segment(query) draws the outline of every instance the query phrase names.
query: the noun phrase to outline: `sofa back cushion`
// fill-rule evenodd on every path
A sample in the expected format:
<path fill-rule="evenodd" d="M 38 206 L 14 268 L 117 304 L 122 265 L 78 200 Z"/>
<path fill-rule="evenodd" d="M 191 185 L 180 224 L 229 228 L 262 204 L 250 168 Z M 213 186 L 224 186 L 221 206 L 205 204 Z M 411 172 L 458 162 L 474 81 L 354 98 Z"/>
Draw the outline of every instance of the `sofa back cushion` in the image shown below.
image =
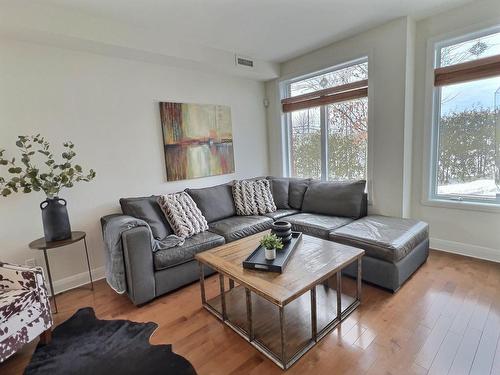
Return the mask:
<path fill-rule="evenodd" d="M 158 196 L 152 196 L 148 197 L 121 198 L 120 203 L 123 214 L 131 216 L 146 221 L 150 227 L 154 238 L 160 240 L 172 234 L 173 232 L 160 207 L 157 202 Z"/>
<path fill-rule="evenodd" d="M 312 179 L 289 178 L 289 206 L 294 209 L 302 209 L 303 202 L 306 191 Z"/>
<path fill-rule="evenodd" d="M 270 182 L 272 195 L 273 195 L 273 199 L 277 209 L 291 209 L 291 206 L 289 204 L 289 184 L 290 182 L 288 178 L 267 177 Z"/>
<path fill-rule="evenodd" d="M 236 212 L 232 194 L 232 188 L 230 184 L 224 184 L 205 188 L 195 189 L 186 189 L 185 191 L 189 194 L 203 214 L 208 223 L 220 220 L 228 217 L 235 216 Z"/>
<path fill-rule="evenodd" d="M 365 206 L 365 193 L 364 193 L 366 181 L 364 180 L 353 182 L 312 182 L 307 189 L 304 198 L 302 209 L 303 211 L 334 216 L 348 217 L 356 219 L 360 217 L 364 216 Z"/>

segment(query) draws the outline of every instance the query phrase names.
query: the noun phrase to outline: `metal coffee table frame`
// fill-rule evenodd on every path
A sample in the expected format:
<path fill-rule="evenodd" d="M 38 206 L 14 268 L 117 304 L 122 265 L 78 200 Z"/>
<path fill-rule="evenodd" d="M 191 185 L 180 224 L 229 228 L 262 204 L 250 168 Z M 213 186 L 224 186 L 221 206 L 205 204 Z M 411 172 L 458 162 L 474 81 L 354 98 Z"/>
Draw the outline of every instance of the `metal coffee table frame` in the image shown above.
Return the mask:
<path fill-rule="evenodd" d="M 224 276 L 229 279 L 229 290 L 234 288 L 235 282 L 230 275 L 218 270 L 222 314 L 207 302 L 205 289 L 204 264 L 199 261 L 200 285 L 202 306 L 228 326 L 270 359 L 284 371 L 290 367 L 332 330 L 359 306 L 361 301 L 362 276 L 362 255 L 360 255 L 342 268 L 332 275 L 328 275 L 318 280 L 310 289 L 306 290 L 288 303 L 281 305 L 275 303 L 262 296 L 267 301 L 278 307 L 279 311 L 281 342 L 281 353 L 275 353 L 262 342 L 255 338 L 254 333 L 252 310 L 252 292 L 260 295 L 258 291 L 245 286 L 246 303 L 248 332 L 241 327 L 230 322 L 227 317 L 225 293 L 226 293 L 225 287 Z M 307 292 L 310 292 L 311 312 L 311 339 L 303 347 L 298 350 L 287 359 L 286 346 L 285 307 Z M 317 286 L 329 280 L 332 277 L 336 277 L 337 312 L 336 318 L 329 322 L 324 328 L 319 331 L 317 329 L 317 312 L 316 289 Z M 357 261 L 356 294 L 353 302 L 342 310 L 342 269 Z"/>

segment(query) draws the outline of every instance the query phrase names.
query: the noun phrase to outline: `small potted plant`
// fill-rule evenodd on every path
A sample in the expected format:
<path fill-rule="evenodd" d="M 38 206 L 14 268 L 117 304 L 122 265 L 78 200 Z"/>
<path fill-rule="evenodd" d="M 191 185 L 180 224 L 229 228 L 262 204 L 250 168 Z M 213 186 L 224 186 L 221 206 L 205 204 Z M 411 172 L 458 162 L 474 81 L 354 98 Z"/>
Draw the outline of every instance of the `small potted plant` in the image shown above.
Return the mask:
<path fill-rule="evenodd" d="M 261 239 L 260 243 L 265 249 L 265 256 L 266 260 L 274 260 L 276 257 L 276 250 L 279 250 L 283 248 L 283 244 L 281 239 L 279 238 L 274 234 L 269 234 L 265 236 Z"/>

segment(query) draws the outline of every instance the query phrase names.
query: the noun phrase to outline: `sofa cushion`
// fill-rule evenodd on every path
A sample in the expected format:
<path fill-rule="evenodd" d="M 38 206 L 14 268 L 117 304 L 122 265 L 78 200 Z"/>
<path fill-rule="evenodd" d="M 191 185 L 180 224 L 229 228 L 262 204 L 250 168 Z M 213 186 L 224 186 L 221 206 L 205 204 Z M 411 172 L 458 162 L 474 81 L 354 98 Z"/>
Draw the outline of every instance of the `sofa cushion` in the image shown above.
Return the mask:
<path fill-rule="evenodd" d="M 278 210 L 270 213 L 266 213 L 265 216 L 269 217 L 275 221 L 288 216 L 296 214 L 300 212 L 299 210 L 289 209 L 280 209 Z"/>
<path fill-rule="evenodd" d="M 329 238 L 334 241 L 361 248 L 366 251 L 366 255 L 376 258 L 392 262 L 397 262 L 403 258 L 423 241 L 428 239 L 428 224 L 417 220 L 375 215 L 370 215 L 355 221 L 350 224 L 331 232 Z"/>
<path fill-rule="evenodd" d="M 289 178 L 289 206 L 294 209 L 301 209 L 302 207 L 304 196 L 311 180 L 312 179 Z"/>
<path fill-rule="evenodd" d="M 334 216 L 350 217 L 355 219 L 363 216 L 363 204 L 364 192 L 366 184 L 366 180 L 362 180 L 354 182 L 311 182 L 304 196 L 302 211 Z"/>
<path fill-rule="evenodd" d="M 194 256 L 198 253 L 215 247 L 224 244 L 224 238 L 218 235 L 208 231 L 205 231 L 186 239 L 183 245 L 158 251 L 154 253 L 154 266 L 156 271 L 176 266 L 194 259 Z"/>
<path fill-rule="evenodd" d="M 268 177 L 271 185 L 271 189 L 275 205 L 276 205 L 277 209 L 291 209 L 291 206 L 289 204 L 289 186 L 290 182 L 288 178 L 284 178 Z"/>
<path fill-rule="evenodd" d="M 160 207 L 157 202 L 158 196 L 152 196 L 148 197 L 122 198 L 119 200 L 123 214 L 135 217 L 144 221 L 147 222 L 151 229 L 154 238 L 160 240 L 172 234 L 173 232 Z"/>
<path fill-rule="evenodd" d="M 205 188 L 195 189 L 186 189 L 185 191 L 192 197 L 196 204 L 203 214 L 207 221 L 209 223 L 236 215 L 236 212 L 232 194 L 232 188 L 230 184 L 224 184 Z"/>
<path fill-rule="evenodd" d="M 222 236 L 225 238 L 226 242 L 231 242 L 271 228 L 273 221 L 271 218 L 264 216 L 234 216 L 232 217 L 217 221 L 209 224 L 209 231 L 213 232 Z"/>
<path fill-rule="evenodd" d="M 335 229 L 348 224 L 352 222 L 353 220 L 349 218 L 307 213 L 300 213 L 300 214 L 289 216 L 284 219 L 292 224 L 292 230 L 302 232 L 314 236 L 327 239 L 331 231 Z"/>

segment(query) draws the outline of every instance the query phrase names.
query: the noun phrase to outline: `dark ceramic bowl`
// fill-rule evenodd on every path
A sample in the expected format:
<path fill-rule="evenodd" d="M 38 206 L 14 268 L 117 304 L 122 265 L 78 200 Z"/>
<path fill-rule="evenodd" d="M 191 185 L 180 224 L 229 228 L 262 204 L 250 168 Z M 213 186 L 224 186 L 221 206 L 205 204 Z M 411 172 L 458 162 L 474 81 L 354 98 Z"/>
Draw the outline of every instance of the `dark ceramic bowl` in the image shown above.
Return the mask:
<path fill-rule="evenodd" d="M 281 237 L 281 240 L 283 244 L 285 244 L 291 241 L 292 237 L 292 234 L 291 231 L 289 235 L 285 237 Z"/>
<path fill-rule="evenodd" d="M 283 221 L 277 221 L 273 223 L 272 228 L 273 232 L 277 233 L 280 232 L 285 232 L 290 231 L 292 226 L 291 225 L 289 222 Z"/>
<path fill-rule="evenodd" d="M 278 221 L 274 223 L 273 223 L 271 232 L 281 239 L 283 243 L 287 243 L 291 240 L 292 236 L 291 224 L 289 222 L 283 221 Z"/>
<path fill-rule="evenodd" d="M 277 232 L 273 230 L 271 232 L 276 235 L 276 236 L 280 238 L 284 238 L 289 236 L 293 233 L 292 232 L 289 228 L 289 230 L 283 231 L 279 231 Z"/>

